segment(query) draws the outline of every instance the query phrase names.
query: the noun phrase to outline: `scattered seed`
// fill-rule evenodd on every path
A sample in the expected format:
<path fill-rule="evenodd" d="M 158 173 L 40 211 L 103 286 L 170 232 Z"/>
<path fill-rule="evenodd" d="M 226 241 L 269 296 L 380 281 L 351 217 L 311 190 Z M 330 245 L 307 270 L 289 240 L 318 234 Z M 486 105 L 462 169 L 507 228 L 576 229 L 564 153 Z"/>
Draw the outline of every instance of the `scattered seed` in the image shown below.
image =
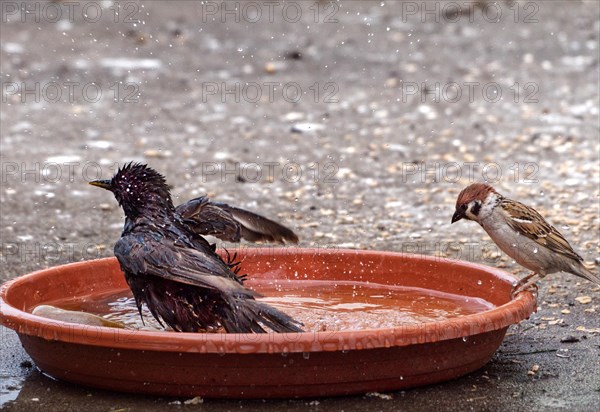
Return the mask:
<path fill-rule="evenodd" d="M 193 405 L 202 404 L 204 401 L 202 397 L 198 396 L 195 397 L 184 401 L 183 403 L 186 405 Z"/>
<path fill-rule="evenodd" d="M 591 303 L 592 299 L 590 296 L 578 296 L 580 297 L 576 297 L 575 300 L 582 304 L 587 304 Z"/>
<path fill-rule="evenodd" d="M 388 394 L 384 394 L 377 392 L 369 392 L 364 396 L 369 397 L 374 397 L 385 400 L 392 400 L 393 398 L 392 396 Z"/>
<path fill-rule="evenodd" d="M 578 331 L 589 333 L 600 333 L 600 328 L 587 328 L 584 326 L 579 326 L 575 329 Z"/>

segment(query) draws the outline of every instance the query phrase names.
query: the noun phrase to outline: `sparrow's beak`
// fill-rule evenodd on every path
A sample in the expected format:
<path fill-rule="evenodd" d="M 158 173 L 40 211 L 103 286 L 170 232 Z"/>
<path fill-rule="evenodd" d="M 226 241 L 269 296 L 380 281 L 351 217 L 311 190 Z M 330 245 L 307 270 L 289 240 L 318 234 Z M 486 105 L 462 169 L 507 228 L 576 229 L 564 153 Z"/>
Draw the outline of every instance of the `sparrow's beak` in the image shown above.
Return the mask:
<path fill-rule="evenodd" d="M 94 181 L 90 181 L 89 184 L 95 186 L 108 190 L 112 190 L 111 181 L 109 180 L 98 180 Z"/>
<path fill-rule="evenodd" d="M 464 218 L 465 216 L 465 215 L 464 211 L 460 210 L 456 210 L 452 217 L 451 224 L 452 224 Z"/>

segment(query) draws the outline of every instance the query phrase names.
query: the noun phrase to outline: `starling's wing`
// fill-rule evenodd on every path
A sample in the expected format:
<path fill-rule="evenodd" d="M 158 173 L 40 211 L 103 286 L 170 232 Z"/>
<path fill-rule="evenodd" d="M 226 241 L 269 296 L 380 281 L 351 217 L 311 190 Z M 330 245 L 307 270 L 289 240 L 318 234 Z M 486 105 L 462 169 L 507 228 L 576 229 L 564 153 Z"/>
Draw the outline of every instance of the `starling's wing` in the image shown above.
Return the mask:
<path fill-rule="evenodd" d="M 196 198 L 177 206 L 176 211 L 185 221 L 190 229 L 196 233 L 202 235 L 213 235 L 223 240 L 234 242 L 239 242 L 241 238 L 241 226 L 228 211 L 215 207 L 206 196 Z"/>
<path fill-rule="evenodd" d="M 239 242 L 241 238 L 254 242 L 261 241 L 282 243 L 289 242 L 298 243 L 298 236 L 291 230 L 276 222 L 257 214 L 222 203 L 211 202 L 205 197 L 200 197 L 178 206 L 176 210 L 194 232 L 203 235 L 212 235 L 227 241 Z"/>
<path fill-rule="evenodd" d="M 219 208 L 230 213 L 239 224 L 242 238 L 253 242 L 260 241 L 264 241 L 282 243 L 288 242 L 297 243 L 299 240 L 298 236 L 290 229 L 278 223 L 260 215 L 239 208 L 233 207 L 223 203 L 211 203 L 215 208 Z"/>
<path fill-rule="evenodd" d="M 256 296 L 253 292 L 241 286 L 225 263 L 218 258 L 212 251 L 206 251 L 185 246 L 164 238 L 158 238 L 149 234 L 129 234 L 121 238 L 115 245 L 114 252 L 124 272 L 136 276 L 152 275 L 177 282 L 220 291 L 235 294 L 250 296 Z"/>
<path fill-rule="evenodd" d="M 505 198 L 500 205 L 507 216 L 506 221 L 512 229 L 556 253 L 561 254 L 577 261 L 583 260 L 572 248 L 568 242 L 558 230 L 551 225 L 535 210 L 519 202 Z"/>

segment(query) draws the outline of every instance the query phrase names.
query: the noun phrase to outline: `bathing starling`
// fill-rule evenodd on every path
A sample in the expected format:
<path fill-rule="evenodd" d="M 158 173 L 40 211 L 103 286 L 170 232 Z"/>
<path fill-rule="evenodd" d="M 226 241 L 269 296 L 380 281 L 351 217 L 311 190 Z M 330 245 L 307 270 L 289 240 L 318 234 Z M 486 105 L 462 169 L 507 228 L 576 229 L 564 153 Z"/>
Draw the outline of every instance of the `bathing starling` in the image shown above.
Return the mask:
<path fill-rule="evenodd" d="M 279 332 L 301 332 L 300 324 L 288 315 L 266 304 L 255 300 L 257 293 L 243 286 L 243 277 L 237 275 L 236 264 L 231 259 L 223 260 L 215 251 L 215 245 L 211 245 L 202 235 L 214 235 L 223 239 L 237 242 L 241 239 L 282 242 L 297 242 L 298 238 L 291 230 L 262 216 L 224 204 L 211 202 L 205 197 L 194 199 L 175 208 L 165 178 L 146 164 L 128 163 L 118 171 L 112 179 L 95 181 L 89 184 L 111 190 L 124 211 L 126 218 L 121 238 L 116 242 L 114 250 L 141 315 L 141 307 L 144 302 L 158 322 L 168 324 L 173 330 L 183 332 L 216 331 L 222 328 L 229 333 L 264 333 L 266 328 Z"/>

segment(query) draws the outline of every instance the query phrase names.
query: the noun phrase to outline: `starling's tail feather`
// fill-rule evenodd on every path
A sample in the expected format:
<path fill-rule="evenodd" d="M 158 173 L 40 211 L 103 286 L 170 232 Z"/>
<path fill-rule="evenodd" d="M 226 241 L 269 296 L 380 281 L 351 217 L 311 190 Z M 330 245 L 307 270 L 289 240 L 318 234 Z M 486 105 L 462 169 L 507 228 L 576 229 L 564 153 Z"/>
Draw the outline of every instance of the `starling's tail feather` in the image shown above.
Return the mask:
<path fill-rule="evenodd" d="M 253 299 L 245 299 L 241 300 L 237 300 L 235 305 L 236 309 L 235 318 L 222 320 L 223 325 L 226 330 L 231 333 L 263 333 L 267 332 L 263 326 L 268 328 L 275 332 L 281 333 L 288 332 L 304 332 L 301 328 L 302 324 L 283 312 L 271 306 Z"/>
<path fill-rule="evenodd" d="M 600 286 L 600 279 L 597 274 L 596 274 L 591 270 L 585 266 L 582 262 L 578 262 L 576 265 L 572 265 L 572 269 L 571 273 L 588 280 Z"/>

